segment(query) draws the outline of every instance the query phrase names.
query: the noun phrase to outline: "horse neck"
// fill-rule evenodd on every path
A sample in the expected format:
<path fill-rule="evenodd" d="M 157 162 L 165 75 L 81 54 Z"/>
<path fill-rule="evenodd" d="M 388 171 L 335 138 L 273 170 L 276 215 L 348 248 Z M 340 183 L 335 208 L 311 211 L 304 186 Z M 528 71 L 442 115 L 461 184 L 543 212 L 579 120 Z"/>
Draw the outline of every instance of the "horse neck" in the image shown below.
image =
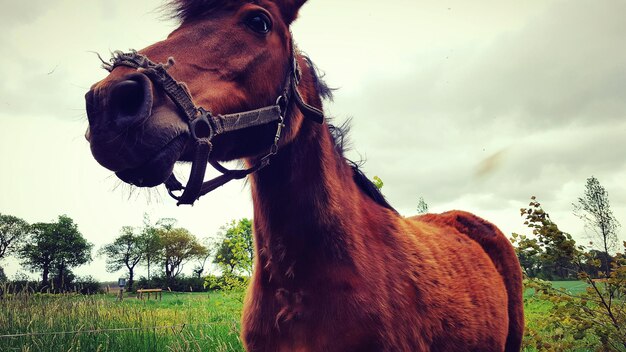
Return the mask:
<path fill-rule="evenodd" d="M 307 279 L 313 270 L 319 271 L 319 265 L 339 264 L 352 261 L 352 255 L 345 244 L 359 240 L 354 237 L 361 222 L 363 203 L 368 201 L 357 187 L 353 180 L 353 171 L 343 158 L 335 150 L 334 142 L 326 125 L 305 122 L 294 141 L 280 150 L 270 165 L 253 176 L 251 182 L 253 197 L 257 271 L 270 282 L 274 276 L 274 281 L 286 277 Z"/>

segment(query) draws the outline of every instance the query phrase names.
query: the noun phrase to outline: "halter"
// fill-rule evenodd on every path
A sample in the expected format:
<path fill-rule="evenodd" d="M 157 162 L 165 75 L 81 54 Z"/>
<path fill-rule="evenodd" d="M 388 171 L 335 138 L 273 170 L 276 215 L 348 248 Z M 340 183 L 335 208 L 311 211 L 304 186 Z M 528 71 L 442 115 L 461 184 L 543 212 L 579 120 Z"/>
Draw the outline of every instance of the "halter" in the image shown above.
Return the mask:
<path fill-rule="evenodd" d="M 253 110 L 223 115 L 214 115 L 209 111 L 194 104 L 190 93 L 184 84 L 174 79 L 167 71 L 174 63 L 173 58 L 169 58 L 166 64 L 152 62 L 145 56 L 133 50 L 127 53 L 116 51 L 108 63 L 103 62 L 103 68 L 110 72 L 118 66 L 133 67 L 151 79 L 152 83 L 161 87 L 181 112 L 183 120 L 188 124 L 191 135 L 195 143 L 195 153 L 189 178 L 186 186 L 182 185 L 173 174 L 164 182 L 169 195 L 177 201 L 177 205 L 186 204 L 191 205 L 202 196 L 233 180 L 240 179 L 269 165 L 271 158 L 278 153 L 278 144 L 284 127 L 285 115 L 293 97 L 296 104 L 304 116 L 320 124 L 324 121 L 323 111 L 305 103 L 297 88 L 301 77 L 301 72 L 296 57 L 295 49 L 292 43 L 291 67 L 285 79 L 281 93 L 277 98 L 275 104 Z M 211 140 L 217 135 L 271 123 L 278 122 L 273 144 L 266 155 L 261 158 L 250 168 L 238 170 L 229 170 L 214 160 L 208 160 L 213 147 Z M 223 174 L 203 183 L 208 163 Z M 176 191 L 182 191 L 181 195 L 175 195 Z"/>

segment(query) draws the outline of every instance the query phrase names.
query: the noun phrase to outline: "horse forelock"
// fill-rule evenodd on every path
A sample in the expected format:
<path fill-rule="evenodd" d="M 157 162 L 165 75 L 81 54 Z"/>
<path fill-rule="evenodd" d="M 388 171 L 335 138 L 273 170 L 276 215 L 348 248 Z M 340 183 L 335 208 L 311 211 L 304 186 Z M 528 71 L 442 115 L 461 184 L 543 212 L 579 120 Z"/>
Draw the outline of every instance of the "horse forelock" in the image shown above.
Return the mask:
<path fill-rule="evenodd" d="M 170 17 L 175 18 L 183 22 L 191 21 L 203 18 L 213 12 L 224 9 L 235 8 L 245 3 L 256 3 L 256 1 L 234 0 L 170 0 L 164 7 L 171 12 Z"/>

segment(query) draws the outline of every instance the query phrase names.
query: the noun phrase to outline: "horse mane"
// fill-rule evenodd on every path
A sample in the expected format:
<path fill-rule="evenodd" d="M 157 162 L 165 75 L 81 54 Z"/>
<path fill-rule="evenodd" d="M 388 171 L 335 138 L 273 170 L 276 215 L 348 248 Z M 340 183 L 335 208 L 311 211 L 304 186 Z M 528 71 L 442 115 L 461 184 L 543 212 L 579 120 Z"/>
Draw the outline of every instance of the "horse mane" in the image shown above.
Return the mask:
<path fill-rule="evenodd" d="M 351 160 L 344 155 L 345 152 L 350 149 L 350 145 L 347 136 L 349 132 L 351 120 L 348 120 L 338 126 L 328 123 L 327 123 L 330 133 L 333 138 L 336 152 L 351 168 L 353 172 L 353 179 L 360 190 L 378 204 L 396 213 L 399 213 L 388 202 L 382 193 L 374 184 L 363 172 L 360 168 L 364 165 L 364 161 L 355 162 Z"/>
<path fill-rule="evenodd" d="M 349 159 L 345 156 L 345 152 L 350 149 L 350 144 L 348 138 L 351 125 L 351 119 L 347 120 L 338 126 L 331 123 L 327 117 L 327 125 L 334 142 L 335 151 L 351 168 L 353 172 L 353 179 L 360 190 L 378 204 L 397 213 L 397 212 L 387 201 L 382 193 L 364 173 L 361 169 L 365 161 L 355 162 Z M 322 99 L 332 101 L 334 89 L 329 87 L 327 83 L 323 80 L 324 75 L 308 56 L 301 52 L 301 56 L 305 59 L 313 77 L 316 92 Z"/>

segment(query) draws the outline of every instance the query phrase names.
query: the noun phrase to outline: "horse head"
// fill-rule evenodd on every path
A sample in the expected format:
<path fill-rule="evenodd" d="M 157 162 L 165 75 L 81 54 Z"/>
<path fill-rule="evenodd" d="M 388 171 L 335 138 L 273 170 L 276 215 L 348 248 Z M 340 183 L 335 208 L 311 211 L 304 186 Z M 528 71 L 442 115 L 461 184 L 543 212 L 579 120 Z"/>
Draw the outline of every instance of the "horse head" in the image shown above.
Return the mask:
<path fill-rule="evenodd" d="M 210 140 L 210 160 L 225 161 L 244 158 L 251 163 L 267 154 L 269 148 L 279 148 L 295 138 L 305 119 L 301 109 L 295 108 L 296 100 L 314 110 L 321 109 L 321 100 L 315 92 L 315 77 L 310 73 L 308 61 L 295 51 L 289 28 L 305 0 L 214 1 L 200 0 L 176 0 L 172 4 L 182 24 L 165 39 L 138 51 L 136 56 L 161 65 L 189 96 L 191 105 L 210 112 L 211 116 L 222 116 L 276 105 L 282 108 L 281 121 L 282 137 L 276 142 L 276 123 L 252 125 L 225 133 L 215 133 Z M 86 97 L 89 125 L 86 135 L 93 155 L 98 162 L 115 173 L 124 181 L 137 186 L 152 187 L 168 181 L 176 161 L 191 161 L 196 158 L 194 136 L 179 104 L 157 81 L 147 70 L 147 66 L 118 64 L 104 63 L 111 72 L 106 78 L 92 86 Z M 290 75 L 294 75 L 296 98 L 287 103 L 279 99 L 285 95 Z"/>

